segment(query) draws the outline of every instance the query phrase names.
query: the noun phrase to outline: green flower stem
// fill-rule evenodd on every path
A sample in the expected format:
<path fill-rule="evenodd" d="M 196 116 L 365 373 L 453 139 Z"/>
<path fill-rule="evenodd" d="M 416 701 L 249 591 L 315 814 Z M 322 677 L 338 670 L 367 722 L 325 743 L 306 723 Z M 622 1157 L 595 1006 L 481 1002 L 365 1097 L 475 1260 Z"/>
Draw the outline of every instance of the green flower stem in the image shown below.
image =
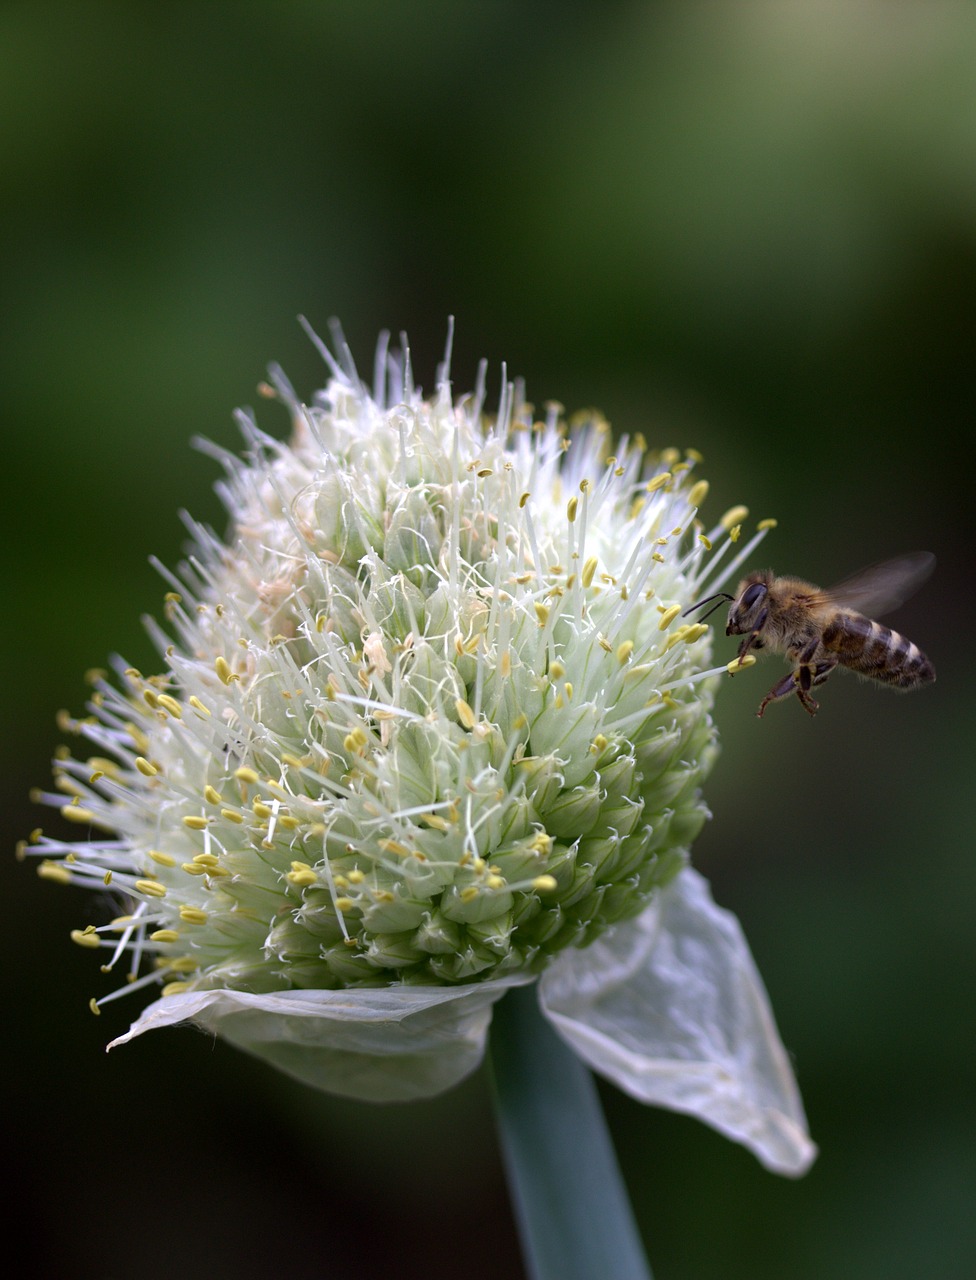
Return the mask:
<path fill-rule="evenodd" d="M 541 1015 L 534 986 L 512 989 L 496 1007 L 491 1028 L 489 1060 L 501 1144 L 530 1280 L 591 1280 L 597 1276 L 612 1276 L 616 1280 L 652 1280 L 592 1076 Z"/>

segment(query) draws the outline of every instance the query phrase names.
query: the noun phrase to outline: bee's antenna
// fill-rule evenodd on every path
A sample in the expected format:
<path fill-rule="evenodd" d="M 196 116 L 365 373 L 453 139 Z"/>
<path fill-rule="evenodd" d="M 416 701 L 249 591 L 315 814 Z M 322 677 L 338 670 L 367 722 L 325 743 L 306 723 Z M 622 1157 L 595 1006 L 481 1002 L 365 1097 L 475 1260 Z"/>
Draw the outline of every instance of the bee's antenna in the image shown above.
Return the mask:
<path fill-rule="evenodd" d="M 713 600 L 719 600 L 719 603 L 714 605 L 706 614 L 702 615 L 702 619 L 707 618 L 721 606 L 721 600 L 734 601 L 735 597 L 723 592 L 719 592 L 707 597 L 693 605 L 683 612 L 681 616 L 684 617 L 712 601 Z"/>

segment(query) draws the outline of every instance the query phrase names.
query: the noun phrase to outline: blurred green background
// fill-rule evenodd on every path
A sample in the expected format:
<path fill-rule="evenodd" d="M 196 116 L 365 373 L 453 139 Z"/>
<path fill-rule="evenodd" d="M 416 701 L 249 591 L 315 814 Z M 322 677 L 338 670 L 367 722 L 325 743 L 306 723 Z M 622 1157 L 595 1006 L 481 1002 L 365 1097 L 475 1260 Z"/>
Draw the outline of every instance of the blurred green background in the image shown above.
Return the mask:
<path fill-rule="evenodd" d="M 48 781 L 56 710 L 84 706 L 83 672 L 116 651 L 148 670 L 154 659 L 138 617 L 159 609 L 164 588 L 146 558 L 180 559 L 179 507 L 222 526 L 213 464 L 187 445 L 198 432 L 236 448 L 232 408 L 248 401 L 272 358 L 308 396 L 324 373 L 294 317 L 302 311 L 321 332 L 336 314 L 365 370 L 380 327 L 409 332 L 418 380 L 430 386 L 450 314 L 456 315 L 455 386 L 471 385 L 479 356 L 526 376 L 531 399 L 602 407 L 616 428 L 703 451 L 713 518 L 735 502 L 781 521 L 763 551 L 775 568 L 826 582 L 883 556 L 922 547 L 939 555 L 938 576 L 894 620 L 935 659 L 940 683 L 905 700 L 835 676 L 813 722 L 793 702 L 752 714 L 780 668 L 771 663 L 724 687 L 717 710 L 725 747 L 707 796 L 715 814 L 694 855 L 749 936 L 797 1069 L 820 1159 L 803 1181 L 780 1181 L 705 1127 L 602 1091 L 658 1280 L 968 1277 L 976 1274 L 973 919 L 971 598 L 976 210 L 976 7 L 966 3 L 447 3 L 5 4 L 0 12 L 0 96 L 6 572 L 4 785 L 10 847 L 43 819 L 26 792 Z M 8 1207 L 23 1274 L 112 1280 L 213 1277 L 519 1277 L 521 1271 L 482 1077 L 429 1105 L 376 1109 L 321 1097 L 188 1029 L 156 1034 L 105 1057 L 102 1045 L 135 1014 L 123 1001 L 93 1020 L 86 1002 L 104 983 L 67 931 L 89 918 L 83 894 L 43 883 L 8 856 L 4 874 Z M 274 405 L 260 411 L 269 430 L 285 427 Z"/>

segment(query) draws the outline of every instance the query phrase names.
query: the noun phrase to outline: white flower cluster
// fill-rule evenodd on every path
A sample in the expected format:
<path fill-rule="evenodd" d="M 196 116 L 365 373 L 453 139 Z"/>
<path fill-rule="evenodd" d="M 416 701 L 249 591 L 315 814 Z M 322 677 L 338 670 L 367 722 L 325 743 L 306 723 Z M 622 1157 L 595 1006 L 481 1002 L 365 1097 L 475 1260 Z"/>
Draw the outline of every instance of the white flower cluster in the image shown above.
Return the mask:
<path fill-rule="evenodd" d="M 699 457 L 612 438 L 596 415 L 566 424 L 557 405 L 536 419 L 518 384 L 504 383 L 496 416 L 484 414 L 484 370 L 473 395 L 453 399 L 446 362 L 431 400 L 413 388 L 408 360 L 380 348 L 374 389 L 366 390 L 345 352 L 324 391 L 311 406 L 300 403 L 279 371 L 272 378 L 294 421 L 289 443 L 274 441 L 242 414 L 247 459 L 219 453 L 227 475 L 219 489 L 233 521 L 228 543 L 192 523 L 194 546 L 166 598 L 170 636 L 150 622 L 165 668 L 149 678 L 120 664 L 114 681 L 98 677 L 87 718 L 72 723 L 98 754 L 57 760 L 58 794 L 41 797 L 90 833 L 76 844 L 36 833 L 30 847 L 47 879 L 105 885 L 126 913 L 73 935 L 114 964 L 125 957 L 131 988 L 159 983 L 162 995 L 129 1033 L 190 1018 L 330 1090 L 374 1098 L 427 1095 L 452 1083 L 479 1061 L 492 1002 L 509 986 L 546 974 L 541 995 L 568 1039 L 580 1004 L 597 998 L 594 974 L 632 964 L 647 976 L 664 953 L 658 934 L 697 901 L 700 909 L 669 935 L 728 932 L 687 863 L 688 849 L 706 814 L 699 786 L 717 751 L 709 711 L 714 685 L 707 626 L 681 622 L 682 611 L 736 570 L 763 534 L 737 547 L 745 508 L 735 508 L 707 532 L 696 515 L 708 486 L 693 473 Z M 767 1046 L 780 1092 L 762 1104 L 790 1134 L 775 1156 L 747 1134 L 756 1116 L 722 1121 L 700 1107 L 648 1094 L 649 1099 L 695 1111 L 754 1146 L 770 1164 L 794 1170 L 811 1157 L 794 1088 L 774 1032 Z M 760 1001 L 749 1017 L 772 1025 L 740 934 L 736 962 Z M 592 1061 L 601 1018 L 591 1009 L 579 1052 Z M 704 961 L 718 983 L 731 981 L 725 954 Z M 757 1060 L 752 1029 L 742 1059 Z"/>

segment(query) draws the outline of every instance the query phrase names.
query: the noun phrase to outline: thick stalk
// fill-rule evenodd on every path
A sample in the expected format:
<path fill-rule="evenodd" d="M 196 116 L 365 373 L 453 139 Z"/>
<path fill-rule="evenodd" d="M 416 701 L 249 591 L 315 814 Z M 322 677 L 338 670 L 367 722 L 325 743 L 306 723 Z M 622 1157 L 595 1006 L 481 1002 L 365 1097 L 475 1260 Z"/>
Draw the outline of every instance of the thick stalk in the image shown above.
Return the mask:
<path fill-rule="evenodd" d="M 652 1280 L 592 1076 L 541 1014 L 534 986 L 512 989 L 495 1008 L 490 1037 L 490 1066 L 499 1132 L 513 1206 L 519 1228 L 527 1270 L 531 1280 Z"/>

